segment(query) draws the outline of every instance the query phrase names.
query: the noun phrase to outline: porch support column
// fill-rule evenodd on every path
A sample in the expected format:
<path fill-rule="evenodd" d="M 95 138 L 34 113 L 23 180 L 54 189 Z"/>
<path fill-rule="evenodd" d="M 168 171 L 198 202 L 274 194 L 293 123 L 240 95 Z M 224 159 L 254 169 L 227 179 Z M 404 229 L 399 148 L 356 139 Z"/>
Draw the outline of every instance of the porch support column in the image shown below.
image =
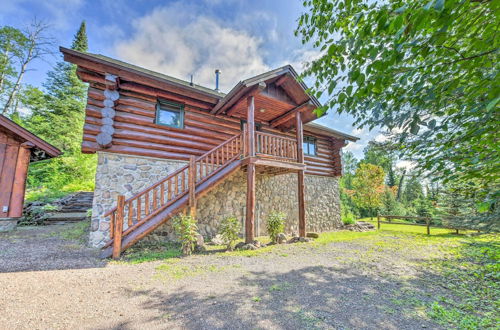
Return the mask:
<path fill-rule="evenodd" d="M 249 162 L 247 166 L 247 196 L 246 211 L 245 234 L 246 234 L 245 241 L 247 243 L 251 243 L 254 239 L 254 229 L 255 207 L 255 163 Z M 254 111 L 254 96 L 249 96 L 247 99 L 248 112 L 247 113 L 247 137 L 248 157 L 255 157 L 255 136 L 254 129 L 255 131 Z"/>
<path fill-rule="evenodd" d="M 298 186 L 297 190 L 298 194 L 298 204 L 299 226 L 299 237 L 306 237 L 306 227 L 305 210 L 306 206 L 305 201 L 305 189 L 304 174 L 304 170 L 298 170 Z M 304 164 L 303 143 L 303 125 L 300 112 L 296 112 L 296 134 L 297 142 L 298 162 Z"/>

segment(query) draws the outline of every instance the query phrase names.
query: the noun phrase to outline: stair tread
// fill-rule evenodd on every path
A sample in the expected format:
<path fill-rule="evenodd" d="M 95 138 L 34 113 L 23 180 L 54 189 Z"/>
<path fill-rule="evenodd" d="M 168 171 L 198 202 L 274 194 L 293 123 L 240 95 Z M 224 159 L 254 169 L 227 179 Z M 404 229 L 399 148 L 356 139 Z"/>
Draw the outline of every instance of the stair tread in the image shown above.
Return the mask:
<path fill-rule="evenodd" d="M 151 233 L 155 229 L 174 216 L 188 204 L 189 198 L 187 193 L 160 212 L 152 218 L 140 226 L 122 239 L 122 251 L 131 246 L 136 242 Z M 207 192 L 215 187 L 227 177 L 233 173 L 241 167 L 241 160 L 237 159 L 221 168 L 218 172 L 212 174 L 209 179 L 197 185 L 196 190 L 197 199 L 199 195 Z M 110 245 L 104 248 L 101 253 L 101 258 L 106 258 L 111 257 L 113 249 L 112 243 Z M 113 241 L 111 239 L 108 243 Z"/>

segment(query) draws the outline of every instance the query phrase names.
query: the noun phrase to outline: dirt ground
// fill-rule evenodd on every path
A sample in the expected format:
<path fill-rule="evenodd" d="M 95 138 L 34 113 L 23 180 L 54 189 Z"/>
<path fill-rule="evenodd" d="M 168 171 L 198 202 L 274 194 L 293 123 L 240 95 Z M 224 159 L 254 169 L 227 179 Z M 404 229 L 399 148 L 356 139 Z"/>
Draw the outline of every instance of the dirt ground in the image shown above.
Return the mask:
<path fill-rule="evenodd" d="M 81 241 L 65 237 L 69 227 L 61 226 L 25 227 L 11 233 L 0 233 L 0 329 L 267 329 L 407 329 L 440 328 L 437 324 L 422 316 L 418 309 L 410 310 L 402 305 L 396 298 L 410 295 L 423 300 L 433 296 L 439 288 L 430 285 L 429 277 L 420 266 L 422 255 L 440 254 L 439 248 L 427 245 L 408 247 L 396 237 L 387 234 L 325 244 L 306 243 L 281 246 L 257 256 L 226 253 L 202 255 L 141 263 L 111 262 L 97 259 L 97 250 L 85 248 Z M 387 245 L 398 246 L 402 248 L 384 249 Z"/>

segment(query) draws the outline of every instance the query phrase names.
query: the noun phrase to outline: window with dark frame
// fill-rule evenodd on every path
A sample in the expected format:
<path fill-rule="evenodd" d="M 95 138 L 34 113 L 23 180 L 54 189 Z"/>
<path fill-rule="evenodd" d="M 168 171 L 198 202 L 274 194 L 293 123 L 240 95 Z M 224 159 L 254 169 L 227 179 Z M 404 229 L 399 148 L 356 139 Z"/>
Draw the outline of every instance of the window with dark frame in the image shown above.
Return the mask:
<path fill-rule="evenodd" d="M 157 106 L 156 117 L 156 124 L 168 126 L 178 128 L 184 128 L 184 105 L 182 104 L 164 100 L 158 100 Z"/>
<path fill-rule="evenodd" d="M 316 138 L 307 136 L 304 136 L 303 143 L 303 151 L 305 155 L 314 156 L 316 156 Z"/>

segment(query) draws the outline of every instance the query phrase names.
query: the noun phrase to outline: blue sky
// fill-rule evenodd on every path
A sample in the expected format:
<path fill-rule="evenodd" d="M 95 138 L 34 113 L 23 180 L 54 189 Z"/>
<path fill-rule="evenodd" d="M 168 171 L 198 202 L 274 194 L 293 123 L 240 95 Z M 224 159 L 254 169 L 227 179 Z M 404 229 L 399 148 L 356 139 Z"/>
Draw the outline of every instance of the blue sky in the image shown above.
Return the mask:
<path fill-rule="evenodd" d="M 240 80 L 285 64 L 291 64 L 300 72 L 305 62 L 319 56 L 319 52 L 302 43 L 293 33 L 297 19 L 303 10 L 302 1 L 282 0 L 254 0 L 250 1 L 238 0 L 161 1 L 153 0 L 138 0 L 134 1 L 116 0 L 87 1 L 79 0 L 3 0 L 0 9 L 0 24 L 23 28 L 35 18 L 50 24 L 50 34 L 56 45 L 69 46 L 82 19 L 86 21 L 90 52 L 103 54 L 186 80 L 193 74 L 195 82 L 210 87 L 214 86 L 214 70 L 218 68 L 222 70 L 221 89 L 226 92 Z M 322 118 L 318 122 L 338 130 L 361 137 L 359 143 L 351 143 L 347 148 L 360 158 L 364 147 L 370 139 L 382 137 L 378 131 L 359 130 L 352 127 L 353 118 L 330 111 L 328 115 Z M 25 82 L 35 85 L 41 85 L 47 72 L 61 56 L 57 53 L 53 56 L 33 63 Z"/>

